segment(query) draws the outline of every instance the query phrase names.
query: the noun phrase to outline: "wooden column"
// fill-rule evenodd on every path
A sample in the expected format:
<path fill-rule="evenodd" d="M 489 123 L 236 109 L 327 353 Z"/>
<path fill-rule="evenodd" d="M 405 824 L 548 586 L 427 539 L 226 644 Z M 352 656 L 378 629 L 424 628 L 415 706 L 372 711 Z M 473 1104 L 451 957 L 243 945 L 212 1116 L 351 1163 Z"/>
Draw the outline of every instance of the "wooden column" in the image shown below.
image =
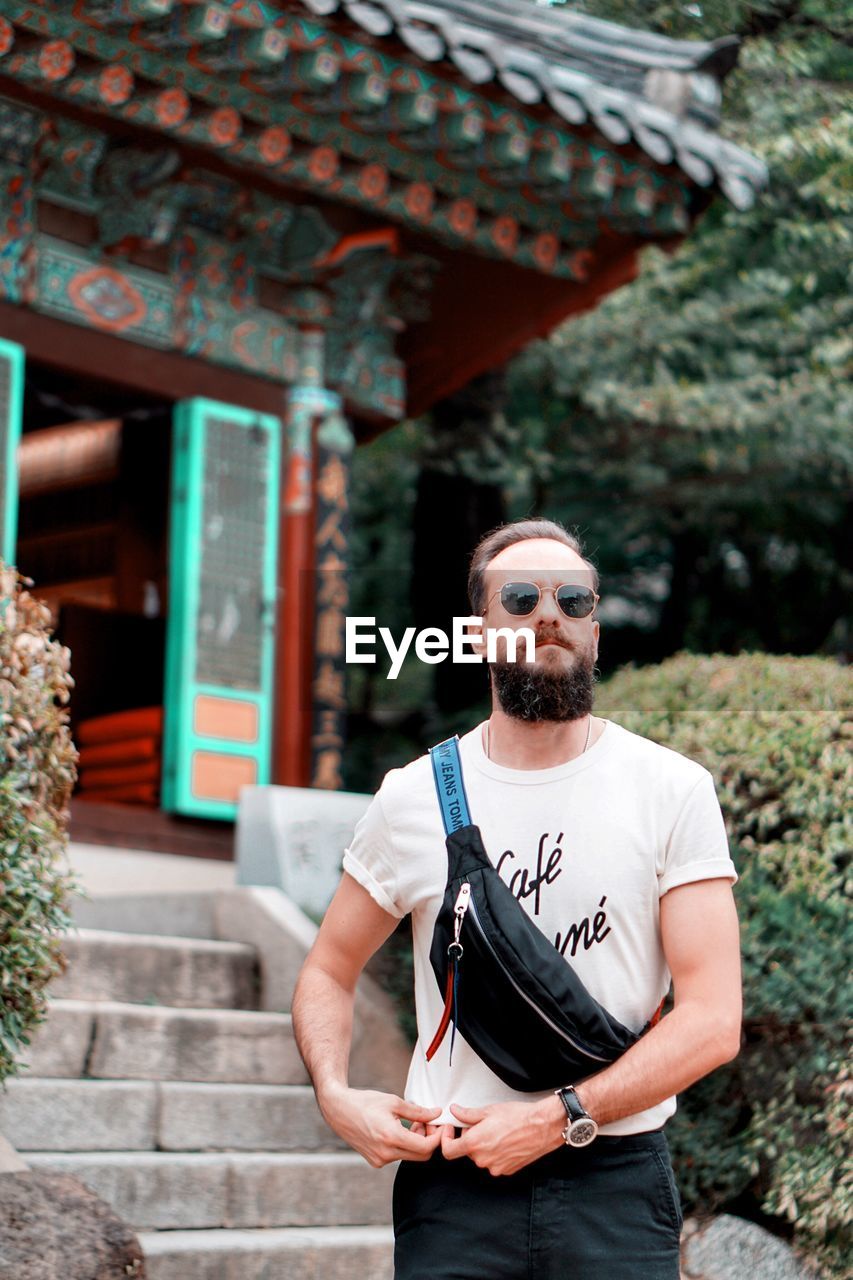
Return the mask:
<path fill-rule="evenodd" d="M 311 759 L 315 552 L 314 547 L 314 448 L 317 429 L 327 418 L 340 412 L 340 397 L 324 387 L 324 336 L 321 330 L 307 329 L 301 333 L 300 375 L 288 394 L 286 421 L 286 446 L 280 528 L 277 670 L 275 709 L 273 782 L 280 785 L 308 786 Z"/>

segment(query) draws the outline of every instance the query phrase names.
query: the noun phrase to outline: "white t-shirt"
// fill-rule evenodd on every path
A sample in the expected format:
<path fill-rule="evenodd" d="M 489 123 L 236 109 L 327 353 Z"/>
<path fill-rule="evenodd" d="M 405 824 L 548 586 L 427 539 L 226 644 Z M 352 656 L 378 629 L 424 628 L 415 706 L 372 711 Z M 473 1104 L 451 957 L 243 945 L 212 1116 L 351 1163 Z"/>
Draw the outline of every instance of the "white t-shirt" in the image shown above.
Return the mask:
<path fill-rule="evenodd" d="M 542 770 L 515 770 L 494 763 L 485 756 L 481 725 L 461 738 L 460 751 L 472 820 L 480 827 L 486 852 L 530 916 L 569 960 L 588 989 L 620 1022 L 637 1031 L 647 1022 L 670 987 L 671 978 L 660 941 L 659 900 L 670 888 L 709 878 L 737 878 L 711 773 L 697 762 L 607 720 L 599 739 L 584 753 L 566 763 Z M 358 825 L 343 860 L 344 870 L 368 891 L 380 907 L 397 918 L 412 913 L 416 1010 L 419 1035 L 406 1084 L 405 1098 L 427 1107 L 442 1106 L 440 1122 L 459 1123 L 447 1109 L 451 1103 L 471 1107 L 548 1095 L 517 1092 L 499 1080 L 457 1032 L 450 1063 L 450 1032 L 430 1062 L 424 1056 L 442 1017 L 443 999 L 428 956 L 447 877 L 445 835 L 429 757 L 424 755 L 403 768 L 391 770 Z M 675 1096 L 655 1106 L 602 1127 L 604 1134 L 627 1134 L 659 1128 L 676 1109 Z"/>

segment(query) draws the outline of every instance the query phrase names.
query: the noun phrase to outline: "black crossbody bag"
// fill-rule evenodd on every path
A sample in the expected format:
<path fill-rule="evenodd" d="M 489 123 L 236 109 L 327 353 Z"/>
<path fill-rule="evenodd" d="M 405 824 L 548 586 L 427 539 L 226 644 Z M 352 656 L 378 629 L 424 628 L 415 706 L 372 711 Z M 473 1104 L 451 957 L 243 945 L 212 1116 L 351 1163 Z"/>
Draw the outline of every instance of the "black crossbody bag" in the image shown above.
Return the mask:
<path fill-rule="evenodd" d="M 471 822 L 456 736 L 430 749 L 434 777 L 445 826 L 448 867 L 446 887 L 431 943 L 430 961 L 444 999 L 444 1011 L 438 1030 L 425 1055 L 432 1060 L 451 1024 L 489 1068 L 507 1084 L 518 1091 L 542 1091 L 566 1086 L 599 1071 L 622 1055 L 660 1018 L 661 1006 L 641 1031 L 633 1032 L 616 1019 L 588 991 L 567 960 L 532 921 L 486 855 L 479 828 Z"/>

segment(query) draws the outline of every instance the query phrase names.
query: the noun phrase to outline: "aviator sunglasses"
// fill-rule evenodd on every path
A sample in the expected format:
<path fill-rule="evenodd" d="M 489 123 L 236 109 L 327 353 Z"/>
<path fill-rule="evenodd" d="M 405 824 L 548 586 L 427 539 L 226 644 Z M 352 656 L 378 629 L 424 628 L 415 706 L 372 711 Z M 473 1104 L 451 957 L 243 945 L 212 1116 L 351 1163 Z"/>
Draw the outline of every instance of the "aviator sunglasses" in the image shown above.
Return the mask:
<path fill-rule="evenodd" d="M 540 588 L 536 583 L 525 581 L 515 581 L 504 584 L 489 597 L 487 607 L 496 594 L 500 596 L 502 606 L 510 615 L 518 617 L 532 614 L 539 605 L 543 590 L 554 592 L 557 604 L 567 617 L 575 619 L 585 618 L 592 613 L 600 596 L 589 587 L 574 583 L 569 583 L 553 587 Z"/>

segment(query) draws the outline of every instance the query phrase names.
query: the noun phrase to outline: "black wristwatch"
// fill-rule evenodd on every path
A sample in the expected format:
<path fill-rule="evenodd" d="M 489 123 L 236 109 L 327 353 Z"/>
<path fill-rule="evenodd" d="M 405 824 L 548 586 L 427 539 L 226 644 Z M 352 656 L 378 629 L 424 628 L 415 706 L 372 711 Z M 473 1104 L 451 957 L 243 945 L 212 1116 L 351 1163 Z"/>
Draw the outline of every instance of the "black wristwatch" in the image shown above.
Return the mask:
<path fill-rule="evenodd" d="M 576 1148 L 584 1147 L 590 1144 L 598 1134 L 598 1124 L 589 1115 L 581 1103 L 573 1087 L 569 1086 L 555 1091 L 560 1098 L 566 1110 L 568 1122 L 561 1134 L 566 1145 Z"/>

